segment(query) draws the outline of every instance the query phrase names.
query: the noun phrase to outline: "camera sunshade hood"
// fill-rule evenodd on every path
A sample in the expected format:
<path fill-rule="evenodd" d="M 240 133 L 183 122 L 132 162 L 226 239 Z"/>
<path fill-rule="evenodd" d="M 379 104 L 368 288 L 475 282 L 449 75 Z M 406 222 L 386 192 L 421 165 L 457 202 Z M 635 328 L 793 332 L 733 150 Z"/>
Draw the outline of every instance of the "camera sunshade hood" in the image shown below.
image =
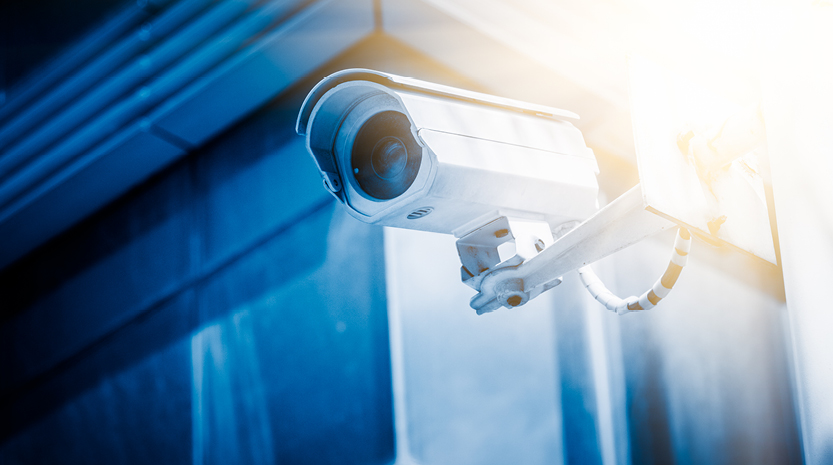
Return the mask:
<path fill-rule="evenodd" d="M 411 90 L 505 109 L 526 113 L 533 116 L 556 119 L 568 119 L 579 120 L 579 115 L 566 110 L 479 93 L 377 71 L 366 69 L 347 69 L 332 74 L 325 78 L 316 85 L 307 96 L 301 107 L 296 125 L 296 132 L 300 135 L 305 135 L 310 116 L 317 102 L 326 92 L 340 84 L 351 81 L 365 81 L 374 82 L 394 89 Z"/>

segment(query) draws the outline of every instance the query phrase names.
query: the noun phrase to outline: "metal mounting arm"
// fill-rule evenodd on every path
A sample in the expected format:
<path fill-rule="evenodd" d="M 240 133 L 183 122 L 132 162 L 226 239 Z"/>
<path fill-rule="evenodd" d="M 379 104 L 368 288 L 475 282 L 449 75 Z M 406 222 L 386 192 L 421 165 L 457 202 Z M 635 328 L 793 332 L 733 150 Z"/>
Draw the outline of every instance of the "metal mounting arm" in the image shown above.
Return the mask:
<path fill-rule="evenodd" d="M 518 265 L 500 267 L 484 275 L 477 286 L 479 293 L 472 298 L 470 304 L 480 315 L 502 307 L 510 308 L 522 305 L 542 292 L 558 284 L 562 275 L 612 254 L 661 231 L 676 226 L 676 224 L 646 209 L 640 186 L 637 185 L 567 233 L 538 254 Z"/>

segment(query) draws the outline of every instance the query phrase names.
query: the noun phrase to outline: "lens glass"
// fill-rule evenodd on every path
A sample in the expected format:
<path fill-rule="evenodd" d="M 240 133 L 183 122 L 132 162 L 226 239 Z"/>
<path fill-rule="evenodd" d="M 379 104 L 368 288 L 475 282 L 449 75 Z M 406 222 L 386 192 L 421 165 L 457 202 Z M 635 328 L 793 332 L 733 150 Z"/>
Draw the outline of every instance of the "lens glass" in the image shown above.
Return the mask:
<path fill-rule="evenodd" d="M 361 127 L 354 142 L 351 158 L 353 175 L 358 185 L 368 196 L 380 200 L 392 199 L 404 193 L 412 184 L 418 173 L 422 155 L 422 149 L 411 134 L 409 121 L 404 114 L 393 111 L 385 111 L 371 117 Z"/>
<path fill-rule="evenodd" d="M 401 173 L 406 168 L 408 155 L 407 149 L 402 141 L 398 138 L 394 136 L 386 136 L 377 143 L 372 152 L 371 159 L 372 168 L 379 177 L 388 180 L 393 179 Z"/>

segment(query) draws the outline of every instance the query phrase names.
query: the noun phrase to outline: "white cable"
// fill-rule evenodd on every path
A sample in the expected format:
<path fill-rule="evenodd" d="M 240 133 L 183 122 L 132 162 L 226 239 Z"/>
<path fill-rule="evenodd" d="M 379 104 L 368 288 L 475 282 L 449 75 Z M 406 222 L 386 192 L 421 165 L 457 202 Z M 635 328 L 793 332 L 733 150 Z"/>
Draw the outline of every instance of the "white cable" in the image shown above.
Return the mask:
<path fill-rule="evenodd" d="M 588 265 L 578 269 L 579 276 L 585 287 L 593 297 L 609 310 L 621 315 L 635 311 L 648 310 L 657 305 L 659 301 L 667 296 L 676 282 L 682 269 L 686 264 L 691 244 L 691 235 L 686 229 L 680 228 L 677 233 L 671 260 L 664 274 L 656 282 L 653 286 L 639 297 L 631 296 L 624 299 L 620 298 L 607 289 L 598 277 Z"/>

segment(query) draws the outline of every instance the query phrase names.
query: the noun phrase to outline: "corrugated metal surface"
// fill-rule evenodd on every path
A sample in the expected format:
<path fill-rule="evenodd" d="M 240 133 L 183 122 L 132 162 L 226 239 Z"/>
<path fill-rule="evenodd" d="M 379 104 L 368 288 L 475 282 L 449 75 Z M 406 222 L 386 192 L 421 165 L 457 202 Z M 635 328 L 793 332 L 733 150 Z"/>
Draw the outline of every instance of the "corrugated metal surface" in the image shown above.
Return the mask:
<path fill-rule="evenodd" d="M 201 144 L 374 30 L 371 0 L 323 0 L 311 3 L 274 1 L 261 3 L 239 0 L 227 0 L 210 4 L 205 0 L 185 0 L 162 11 L 155 19 L 98 53 L 96 59 L 73 70 L 67 70 L 60 86 L 34 100 L 24 88 L 18 95 L 31 101 L 11 115 L 0 130 L 0 233 L 6 240 L 0 251 L 0 267 L 7 264 L 121 194 L 190 149 Z M 92 180 L 96 180 L 94 189 L 85 189 Z M 9 104 L 18 107 L 13 94 Z"/>

